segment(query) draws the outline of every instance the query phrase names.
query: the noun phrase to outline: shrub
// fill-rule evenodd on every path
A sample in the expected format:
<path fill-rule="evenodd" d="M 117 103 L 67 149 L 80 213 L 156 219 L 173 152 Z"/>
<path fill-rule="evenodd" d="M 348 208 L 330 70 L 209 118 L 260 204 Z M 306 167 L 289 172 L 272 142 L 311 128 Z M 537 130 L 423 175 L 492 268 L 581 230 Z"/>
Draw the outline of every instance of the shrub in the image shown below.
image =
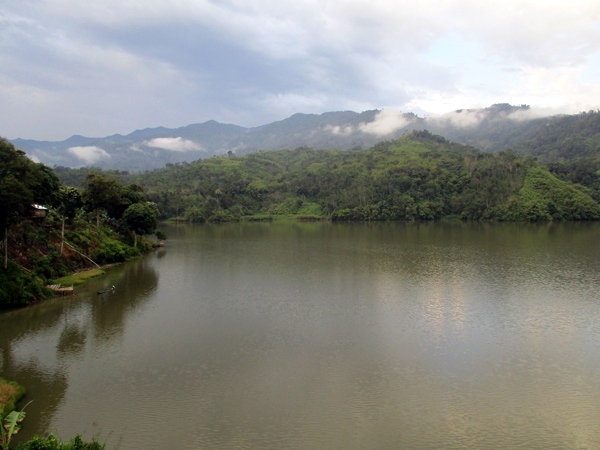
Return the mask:
<path fill-rule="evenodd" d="M 319 204 L 311 202 L 304 202 L 301 207 L 296 213 L 300 216 L 322 216 L 323 214 L 321 206 Z"/>
<path fill-rule="evenodd" d="M 64 444 L 53 435 L 51 433 L 49 436 L 41 437 L 37 436 L 26 442 L 19 445 L 18 450 L 101 450 L 105 449 L 105 445 L 93 440 L 90 442 L 84 442 L 80 435 L 78 435 Z"/>
<path fill-rule="evenodd" d="M 27 305 L 35 300 L 42 300 L 52 294 L 40 284 L 33 276 L 23 272 L 15 264 L 10 264 L 6 270 L 0 270 L 0 309 L 14 308 Z"/>
<path fill-rule="evenodd" d="M 119 262 L 123 262 L 130 258 L 137 256 L 140 254 L 139 250 L 129 246 L 115 239 L 105 239 L 100 245 L 92 254 L 92 259 L 99 264 L 109 264 Z"/>
<path fill-rule="evenodd" d="M 218 210 L 220 211 L 216 211 L 210 218 L 209 221 L 212 222 L 235 222 L 239 220 L 239 217 L 237 217 L 230 212 L 226 210 Z"/>

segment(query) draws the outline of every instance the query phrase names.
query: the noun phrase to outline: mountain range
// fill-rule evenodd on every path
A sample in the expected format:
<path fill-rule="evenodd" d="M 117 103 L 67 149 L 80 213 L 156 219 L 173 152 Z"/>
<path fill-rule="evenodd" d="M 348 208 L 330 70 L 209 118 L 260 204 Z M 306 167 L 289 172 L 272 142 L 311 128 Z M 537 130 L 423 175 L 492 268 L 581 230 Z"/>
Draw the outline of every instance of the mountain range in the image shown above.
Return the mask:
<path fill-rule="evenodd" d="M 427 130 L 453 141 L 491 152 L 521 146 L 535 137 L 546 127 L 565 116 L 537 117 L 528 105 L 495 104 L 487 108 L 458 110 L 441 116 L 425 117 L 389 110 L 371 110 L 360 113 L 349 111 L 328 112 L 321 114 L 296 114 L 288 118 L 265 125 L 251 128 L 211 121 L 172 129 L 161 127 L 138 130 L 124 136 L 119 134 L 101 138 L 93 138 L 75 135 L 63 141 L 43 141 L 16 139 L 10 141 L 33 159 L 55 167 L 73 167 L 92 166 L 104 169 L 116 169 L 136 172 L 160 168 L 166 165 L 206 158 L 216 155 L 241 155 L 264 150 L 292 149 L 302 147 L 345 150 L 370 147 L 380 141 L 395 139 L 414 130 Z"/>

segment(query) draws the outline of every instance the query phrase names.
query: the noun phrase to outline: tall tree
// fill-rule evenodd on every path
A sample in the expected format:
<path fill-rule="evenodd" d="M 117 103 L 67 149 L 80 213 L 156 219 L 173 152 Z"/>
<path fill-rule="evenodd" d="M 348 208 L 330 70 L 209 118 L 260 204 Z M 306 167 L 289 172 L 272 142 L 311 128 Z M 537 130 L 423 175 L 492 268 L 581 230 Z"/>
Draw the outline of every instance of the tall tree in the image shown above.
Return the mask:
<path fill-rule="evenodd" d="M 9 225 L 15 222 L 31 205 L 34 201 L 34 196 L 27 182 L 30 177 L 31 166 L 30 161 L 26 158 L 25 153 L 14 148 L 13 144 L 4 139 L 0 139 L 0 237 L 5 238 L 5 231 Z"/>
<path fill-rule="evenodd" d="M 32 184 L 32 162 L 26 157 L 24 152 L 15 148 L 13 144 L 4 139 L 0 139 L 0 238 L 3 242 L 4 250 L 4 268 L 7 269 L 8 248 L 7 235 L 9 226 L 17 222 L 18 220 L 32 204 L 35 199 L 34 192 L 29 188 Z"/>
<path fill-rule="evenodd" d="M 96 213 L 96 224 L 99 229 L 99 217 L 102 210 L 110 211 L 119 207 L 122 202 L 121 194 L 122 186 L 119 182 L 111 178 L 107 178 L 106 175 L 91 172 L 86 175 L 86 187 L 83 194 L 84 201 L 88 207 Z"/>
<path fill-rule="evenodd" d="M 134 233 L 134 246 L 137 247 L 137 234 L 144 235 L 154 233 L 158 224 L 157 216 L 158 212 L 153 206 L 143 203 L 135 203 L 128 208 L 124 213 L 122 219 L 127 229 Z"/>

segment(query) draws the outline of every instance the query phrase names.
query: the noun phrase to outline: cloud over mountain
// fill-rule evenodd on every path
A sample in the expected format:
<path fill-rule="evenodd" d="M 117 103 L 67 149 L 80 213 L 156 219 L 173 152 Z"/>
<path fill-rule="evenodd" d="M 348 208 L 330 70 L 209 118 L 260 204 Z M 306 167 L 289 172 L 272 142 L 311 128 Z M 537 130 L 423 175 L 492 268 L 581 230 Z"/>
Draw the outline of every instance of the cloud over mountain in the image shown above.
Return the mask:
<path fill-rule="evenodd" d="M 173 138 L 155 138 L 143 143 L 148 147 L 157 148 L 177 152 L 198 151 L 202 150 L 202 147 L 190 140 L 184 139 L 180 137 Z"/>
<path fill-rule="evenodd" d="M 359 127 L 360 131 L 377 136 L 385 136 L 405 127 L 410 123 L 404 116 L 402 112 L 390 109 L 384 109 L 377 114 L 372 122 L 362 123 Z"/>
<path fill-rule="evenodd" d="M 95 146 L 79 146 L 75 147 L 71 147 L 67 149 L 67 153 L 68 153 L 83 161 L 86 165 L 90 165 L 102 160 L 110 159 L 111 156 L 103 149 L 99 147 Z"/>

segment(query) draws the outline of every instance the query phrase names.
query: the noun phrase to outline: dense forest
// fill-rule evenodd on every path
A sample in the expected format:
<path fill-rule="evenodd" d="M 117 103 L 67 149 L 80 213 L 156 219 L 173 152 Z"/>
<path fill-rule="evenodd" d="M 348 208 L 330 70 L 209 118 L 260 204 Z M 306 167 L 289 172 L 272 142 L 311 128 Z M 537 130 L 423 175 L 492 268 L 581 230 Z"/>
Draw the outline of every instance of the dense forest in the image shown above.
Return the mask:
<path fill-rule="evenodd" d="M 84 190 L 63 186 L 52 169 L 40 163 L 33 162 L 6 140 L 0 140 L 0 238 L 2 242 L 2 264 L 0 270 L 0 309 L 25 305 L 32 301 L 41 299 L 51 294 L 44 286 L 52 280 L 90 266 L 123 261 L 147 251 L 153 245 L 147 240 L 138 240 L 138 236 L 155 233 L 158 213 L 155 207 L 147 202 L 142 188 L 134 184 L 125 185 L 102 174 L 91 173 L 87 175 Z"/>
<path fill-rule="evenodd" d="M 148 200 L 156 205 L 161 219 L 176 218 L 192 222 L 218 222 L 239 220 L 245 218 L 264 219 L 293 214 L 304 219 L 358 220 L 434 220 L 446 218 L 470 220 L 526 221 L 597 220 L 600 216 L 596 175 L 585 181 L 575 177 L 572 167 L 559 164 L 549 167 L 541 166 L 532 158 L 509 150 L 492 154 L 451 142 L 425 131 L 416 131 L 397 140 L 381 142 L 370 149 L 345 151 L 304 149 L 260 152 L 242 156 L 216 157 L 191 163 L 169 165 L 164 169 L 142 174 L 130 174 L 114 171 L 106 174 L 144 186 Z M 76 185 L 83 182 L 90 170 L 62 170 L 59 174 L 64 182 Z"/>
<path fill-rule="evenodd" d="M 534 136 L 515 147 L 518 153 L 535 157 L 541 162 L 563 162 L 581 158 L 589 158 L 600 159 L 600 111 L 592 111 L 573 115 L 566 115 L 549 122 L 538 132 Z"/>
<path fill-rule="evenodd" d="M 548 124 L 531 139 L 520 145 L 515 149 L 519 154 L 532 156 L 542 163 L 546 163 L 550 172 L 560 179 L 585 186 L 590 189 L 595 200 L 600 202 L 600 111 L 590 111 L 576 115 L 564 116 Z"/>

